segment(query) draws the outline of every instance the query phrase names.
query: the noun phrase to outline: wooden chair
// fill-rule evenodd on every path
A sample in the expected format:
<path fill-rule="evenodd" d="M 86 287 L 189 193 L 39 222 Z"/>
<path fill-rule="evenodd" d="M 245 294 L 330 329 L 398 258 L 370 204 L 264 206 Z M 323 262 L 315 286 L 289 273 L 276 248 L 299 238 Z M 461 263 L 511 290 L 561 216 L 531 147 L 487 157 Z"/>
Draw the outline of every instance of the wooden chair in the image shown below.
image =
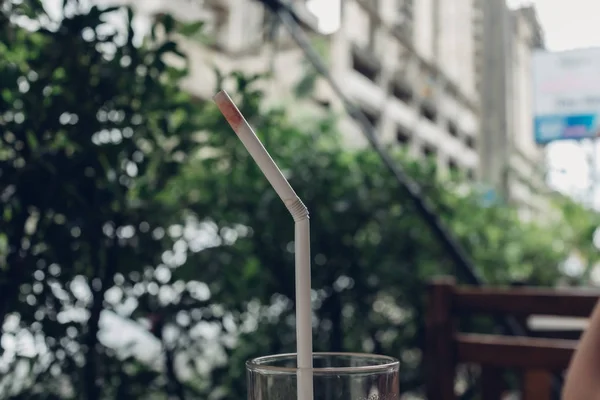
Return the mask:
<path fill-rule="evenodd" d="M 478 314 L 513 316 L 524 322 L 528 316 L 537 315 L 588 317 L 599 298 L 598 294 L 584 291 L 528 288 L 479 288 L 455 285 L 453 278 L 440 278 L 432 282 L 429 287 L 426 323 L 426 341 L 425 358 L 427 379 L 426 386 L 428 400 L 455 400 L 456 367 L 461 364 L 474 364 L 480 366 L 481 398 L 485 400 L 500 400 L 504 389 L 503 370 L 516 370 L 522 374 L 522 400 L 551 400 L 552 375 L 566 371 L 578 340 L 556 338 L 522 337 L 466 333 L 459 332 L 456 328 L 457 318 Z"/>

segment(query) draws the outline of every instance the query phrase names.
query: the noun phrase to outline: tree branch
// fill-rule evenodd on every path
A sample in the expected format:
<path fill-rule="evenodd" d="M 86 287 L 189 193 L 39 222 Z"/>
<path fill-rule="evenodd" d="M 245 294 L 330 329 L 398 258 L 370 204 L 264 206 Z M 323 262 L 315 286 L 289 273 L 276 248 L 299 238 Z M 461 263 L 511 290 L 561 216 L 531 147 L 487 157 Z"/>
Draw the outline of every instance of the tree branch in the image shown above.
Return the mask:
<path fill-rule="evenodd" d="M 25 258 L 21 252 L 21 243 L 25 233 L 25 224 L 29 214 L 24 210 L 19 214 L 11 225 L 15 227 L 17 231 L 9 235 L 9 252 L 6 261 L 6 266 L 7 270 L 3 274 L 4 281 L 0 285 L 0 337 L 3 333 L 3 325 L 5 317 L 18 297 L 20 287 L 23 280 L 27 275 L 26 271 Z"/>
<path fill-rule="evenodd" d="M 102 254 L 106 249 L 104 246 L 98 245 L 97 261 L 94 266 L 98 272 L 96 278 L 100 279 L 101 285 L 98 289 L 94 289 L 92 284 L 93 299 L 88 322 L 88 328 L 87 337 L 85 341 L 87 348 L 86 361 L 84 369 L 84 380 L 87 400 L 99 400 L 101 391 L 98 380 L 98 353 L 96 347 L 98 344 L 99 321 L 101 313 L 104 307 L 103 303 L 105 294 L 109 286 L 109 279 L 112 278 L 118 269 L 118 240 L 116 237 L 111 241 L 104 264 Z"/>

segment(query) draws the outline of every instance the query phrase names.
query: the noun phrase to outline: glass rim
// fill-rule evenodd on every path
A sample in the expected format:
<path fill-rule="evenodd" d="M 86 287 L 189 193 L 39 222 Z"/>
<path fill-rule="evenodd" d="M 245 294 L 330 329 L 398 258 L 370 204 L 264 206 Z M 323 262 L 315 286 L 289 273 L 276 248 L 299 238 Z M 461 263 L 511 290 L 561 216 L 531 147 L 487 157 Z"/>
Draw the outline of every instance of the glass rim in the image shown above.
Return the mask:
<path fill-rule="evenodd" d="M 330 374 L 352 374 L 385 372 L 399 368 L 399 360 L 390 356 L 366 353 L 344 352 L 314 352 L 312 357 L 354 357 L 360 359 L 372 359 L 382 362 L 379 364 L 367 365 L 361 366 L 333 367 L 311 368 L 314 375 Z M 270 355 L 258 357 L 246 361 L 246 366 L 249 371 L 253 372 L 279 374 L 296 374 L 300 369 L 296 367 L 285 367 L 269 365 L 269 363 L 298 357 L 296 353 L 283 353 L 285 354 Z"/>

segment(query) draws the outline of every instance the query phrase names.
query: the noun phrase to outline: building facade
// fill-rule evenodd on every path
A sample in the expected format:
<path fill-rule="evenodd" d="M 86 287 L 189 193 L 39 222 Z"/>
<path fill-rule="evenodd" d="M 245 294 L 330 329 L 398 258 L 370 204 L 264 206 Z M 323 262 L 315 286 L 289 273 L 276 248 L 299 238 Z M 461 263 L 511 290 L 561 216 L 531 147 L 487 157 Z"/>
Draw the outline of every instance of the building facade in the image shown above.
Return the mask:
<path fill-rule="evenodd" d="M 532 7 L 510 12 L 502 0 L 347 0 L 342 3 L 339 29 L 329 36 L 310 34 L 318 42 L 330 70 L 345 92 L 363 111 L 375 127 L 381 141 L 388 144 L 396 143 L 417 159 L 427 156 L 435 159 L 440 171 L 456 170 L 472 180 L 479 180 L 492 186 L 498 194 L 521 208 L 525 216 L 538 208 L 545 185 L 542 171 L 543 153 L 532 140 L 530 72 L 531 50 L 542 45 L 541 31 Z M 190 58 L 191 72 L 185 83 L 186 89 L 202 99 L 209 99 L 216 87 L 215 66 L 224 72 L 240 70 L 250 73 L 270 72 L 274 79 L 264 83 L 268 101 L 279 104 L 293 101 L 295 114 L 302 116 L 322 110 L 333 110 L 344 116 L 343 105 L 324 80 L 318 78 L 309 99 L 300 102 L 294 95 L 294 88 L 310 69 L 302 52 L 280 26 L 273 24 L 277 20 L 257 0 L 205 0 L 197 10 L 164 0 L 178 17 L 206 21 L 205 34 L 211 41 L 187 39 L 181 43 Z M 347 146 L 364 146 L 366 142 L 357 124 L 347 116 L 339 123 Z M 297 10 L 309 20 L 310 15 L 302 0 L 296 0 Z"/>
<path fill-rule="evenodd" d="M 344 91 L 362 110 L 374 125 L 382 143 L 397 143 L 415 157 L 429 156 L 435 159 L 441 171 L 456 170 L 475 180 L 479 169 L 479 125 L 472 16 L 473 0 L 349 0 L 343 2 L 340 28 L 332 35 L 315 37 L 325 49 L 325 58 L 334 78 L 342 84 Z M 203 12 L 207 22 L 207 34 L 212 35 L 214 42 L 208 45 L 186 39 L 182 44 L 191 59 L 192 71 L 185 84 L 187 89 L 201 98 L 209 98 L 215 88 L 213 65 L 224 71 L 241 70 L 251 73 L 270 71 L 274 78 L 264 87 L 271 101 L 279 103 L 293 100 L 293 89 L 309 69 L 302 53 L 280 27 L 273 35 L 272 18 L 259 2 L 252 0 L 205 1 Z M 299 114 L 328 109 L 342 113 L 342 105 L 324 80 L 318 79 L 310 101 L 294 102 L 294 110 Z M 364 146 L 366 142 L 358 126 L 348 117 L 340 122 L 345 142 L 350 146 Z"/>
<path fill-rule="evenodd" d="M 477 0 L 482 13 L 482 22 L 479 32 L 478 52 L 479 56 L 478 66 L 479 84 L 481 99 L 481 120 L 482 136 L 481 157 L 487 161 L 481 165 L 483 181 L 492 185 L 498 193 L 511 203 L 517 205 L 523 218 L 528 219 L 544 213 L 548 208 L 547 196 L 548 190 L 545 180 L 545 155 L 543 149 L 535 143 L 534 138 L 532 115 L 533 100 L 532 96 L 531 63 L 533 49 L 544 47 L 542 31 L 533 6 L 509 11 L 504 0 Z"/>

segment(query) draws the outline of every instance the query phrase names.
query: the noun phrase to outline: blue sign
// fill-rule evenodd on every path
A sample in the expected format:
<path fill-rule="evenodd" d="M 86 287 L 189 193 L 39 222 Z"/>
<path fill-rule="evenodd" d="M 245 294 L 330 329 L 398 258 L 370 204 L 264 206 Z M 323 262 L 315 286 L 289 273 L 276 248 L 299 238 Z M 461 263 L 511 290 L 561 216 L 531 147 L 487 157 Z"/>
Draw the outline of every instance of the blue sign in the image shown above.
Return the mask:
<path fill-rule="evenodd" d="M 600 127 L 598 125 L 599 120 L 597 115 L 591 114 L 581 114 L 579 115 L 551 115 L 535 117 L 534 123 L 535 137 L 536 142 L 542 144 L 557 140 L 569 140 L 567 139 L 578 140 L 588 138 L 592 138 L 598 136 Z"/>

